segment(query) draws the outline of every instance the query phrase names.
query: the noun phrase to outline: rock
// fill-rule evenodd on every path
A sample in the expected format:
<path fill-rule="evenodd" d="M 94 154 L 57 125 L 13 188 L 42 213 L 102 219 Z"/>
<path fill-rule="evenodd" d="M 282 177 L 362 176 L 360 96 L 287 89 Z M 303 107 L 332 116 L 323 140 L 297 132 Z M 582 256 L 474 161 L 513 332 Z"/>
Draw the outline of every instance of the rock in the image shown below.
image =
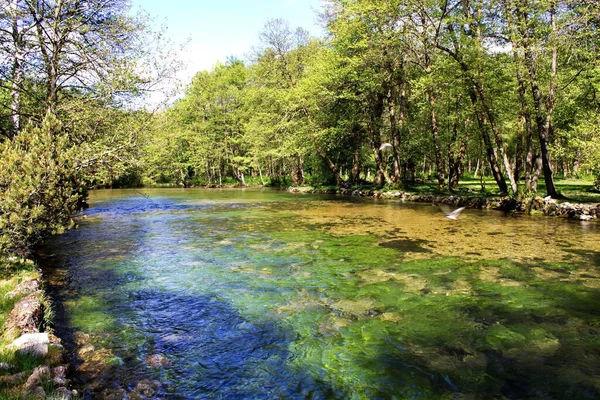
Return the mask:
<path fill-rule="evenodd" d="M 8 370 L 14 368 L 15 366 L 11 364 L 7 363 L 0 363 L 0 370 Z"/>
<path fill-rule="evenodd" d="M 30 294 L 17 302 L 9 314 L 7 325 L 7 330 L 14 328 L 17 328 L 21 334 L 26 333 L 38 333 L 42 322 L 43 312 L 43 307 L 38 296 L 34 294 Z"/>
<path fill-rule="evenodd" d="M 54 368 L 53 368 L 52 372 L 53 378 L 53 383 L 57 386 L 61 387 L 66 385 L 67 378 L 66 377 L 67 367 L 65 366 L 58 366 Z"/>
<path fill-rule="evenodd" d="M 49 367 L 45 365 L 42 365 L 35 368 L 32 373 L 27 380 L 24 386 L 24 389 L 29 392 L 31 392 L 37 387 L 43 384 L 44 381 L 48 381 L 51 377 L 51 373 Z"/>
<path fill-rule="evenodd" d="M 62 365 L 53 368 L 52 373 L 54 377 L 60 376 L 61 377 L 66 377 L 67 367 L 68 366 L 62 366 Z"/>
<path fill-rule="evenodd" d="M 159 383 L 145 379 L 138 383 L 135 389 L 131 394 L 131 398 L 135 399 L 152 398 L 156 395 L 159 387 Z"/>
<path fill-rule="evenodd" d="M 584 221 L 593 219 L 594 217 L 590 215 L 583 214 L 579 216 L 579 220 L 580 220 Z"/>
<path fill-rule="evenodd" d="M 69 390 L 65 387 L 58 387 L 55 392 L 58 397 L 62 400 L 70 400 L 72 399 L 74 395 L 72 391 Z"/>
<path fill-rule="evenodd" d="M 147 364 L 151 366 L 156 368 L 168 366 L 171 364 L 169 360 L 165 357 L 159 354 L 152 354 L 154 355 L 147 356 L 145 360 Z"/>
<path fill-rule="evenodd" d="M 123 388 L 119 387 L 115 388 L 109 388 L 102 391 L 101 398 L 104 400 L 120 400 L 127 399 L 131 398 L 127 395 L 127 393 Z"/>
<path fill-rule="evenodd" d="M 45 357 L 48 353 L 48 348 L 49 340 L 48 333 L 44 332 L 45 333 L 28 333 L 24 334 L 12 342 L 9 346 L 17 351 L 22 353 L 29 354 L 40 357 Z"/>
<path fill-rule="evenodd" d="M 27 398 L 32 399 L 44 399 L 46 398 L 46 394 L 44 390 L 41 386 L 37 386 L 30 389 L 27 394 L 28 394 Z"/>
<path fill-rule="evenodd" d="M 20 383 L 25 380 L 27 376 L 25 372 L 21 372 L 16 374 L 10 375 L 0 376 L 0 385 L 9 387 Z"/>
<path fill-rule="evenodd" d="M 67 381 L 65 377 L 60 377 L 56 376 L 52 378 L 52 380 L 53 384 L 58 387 L 65 387 L 67 383 Z"/>
<path fill-rule="evenodd" d="M 13 298 L 17 296 L 22 295 L 30 294 L 36 292 L 40 290 L 40 285 L 39 281 L 35 280 L 23 282 L 17 285 L 13 291 L 7 293 L 5 296 L 9 298 Z"/>

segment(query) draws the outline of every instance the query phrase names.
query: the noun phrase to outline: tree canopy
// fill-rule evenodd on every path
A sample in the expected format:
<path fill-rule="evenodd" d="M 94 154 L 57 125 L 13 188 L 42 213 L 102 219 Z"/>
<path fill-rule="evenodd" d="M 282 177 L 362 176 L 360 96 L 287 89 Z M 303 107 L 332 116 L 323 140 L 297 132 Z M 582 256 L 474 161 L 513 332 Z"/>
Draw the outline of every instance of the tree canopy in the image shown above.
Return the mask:
<path fill-rule="evenodd" d="M 417 176 L 436 179 L 440 188 L 456 189 L 460 178 L 466 173 L 490 174 L 496 182 L 498 191 L 518 197 L 536 191 L 539 178 L 543 178 L 548 195 L 559 196 L 553 182 L 557 173 L 563 176 L 598 173 L 598 128 L 597 85 L 600 6 L 595 2 L 577 2 L 569 0 L 503 0 L 465 1 L 429 0 L 422 2 L 370 0 L 334 0 L 327 2 L 321 14 L 329 29 L 326 40 L 311 39 L 303 29 L 293 30 L 282 20 L 269 20 L 259 35 L 263 44 L 251 61 L 243 65 L 239 60 L 215 67 L 214 71 L 198 73 L 184 97 L 162 116 L 168 128 L 154 133 L 154 144 L 170 141 L 173 150 L 161 154 L 161 163 L 172 154 L 172 167 L 186 170 L 168 173 L 182 184 L 211 184 L 230 176 L 243 185 L 245 173 L 276 182 L 288 176 L 292 183 L 301 184 L 306 180 L 313 184 L 370 181 L 380 184 L 398 185 Z"/>

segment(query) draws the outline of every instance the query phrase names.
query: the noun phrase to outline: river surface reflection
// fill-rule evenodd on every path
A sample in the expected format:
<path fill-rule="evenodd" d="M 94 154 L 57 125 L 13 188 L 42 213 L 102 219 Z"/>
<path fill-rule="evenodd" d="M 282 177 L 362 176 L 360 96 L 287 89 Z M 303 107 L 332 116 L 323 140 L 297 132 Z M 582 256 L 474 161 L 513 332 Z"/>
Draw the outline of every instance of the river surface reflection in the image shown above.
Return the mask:
<path fill-rule="evenodd" d="M 600 223 L 507 214 L 496 211 L 465 210 L 458 221 L 448 220 L 437 206 L 332 196 L 298 195 L 268 190 L 143 189 L 94 191 L 78 229 L 50 239 L 40 251 L 41 264 L 56 304 L 57 329 L 72 357 L 72 379 L 93 398 L 309 398 L 597 398 L 600 394 Z"/>

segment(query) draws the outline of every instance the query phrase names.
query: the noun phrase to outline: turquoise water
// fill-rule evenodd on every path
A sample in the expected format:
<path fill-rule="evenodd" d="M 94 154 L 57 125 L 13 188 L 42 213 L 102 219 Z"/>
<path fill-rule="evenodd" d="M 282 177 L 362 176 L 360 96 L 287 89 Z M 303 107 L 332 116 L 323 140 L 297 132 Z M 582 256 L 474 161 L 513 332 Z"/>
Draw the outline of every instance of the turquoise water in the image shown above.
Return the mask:
<path fill-rule="evenodd" d="M 73 382 L 94 398 L 134 396 L 183 398 L 596 398 L 600 393 L 600 224 L 541 217 L 518 216 L 492 211 L 466 210 L 458 221 L 447 220 L 439 208 L 430 205 L 297 194 L 265 190 L 167 190 L 95 191 L 90 198 L 91 207 L 79 221 L 79 228 L 49 241 L 40 251 L 45 274 L 50 283 L 58 315 L 57 331 L 72 354 Z"/>

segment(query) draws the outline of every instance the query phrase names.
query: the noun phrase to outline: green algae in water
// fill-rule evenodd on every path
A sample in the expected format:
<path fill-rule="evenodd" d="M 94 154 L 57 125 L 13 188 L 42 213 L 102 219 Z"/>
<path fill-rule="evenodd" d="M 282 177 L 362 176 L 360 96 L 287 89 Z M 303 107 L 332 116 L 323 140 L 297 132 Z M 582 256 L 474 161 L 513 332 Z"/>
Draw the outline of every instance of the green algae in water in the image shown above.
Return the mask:
<path fill-rule="evenodd" d="M 108 316 L 106 326 L 97 326 L 103 332 L 124 324 L 111 310 L 117 299 L 147 299 L 146 293 L 151 286 L 153 299 L 180 298 L 199 307 L 215 307 L 219 312 L 194 316 L 204 322 L 193 326 L 222 326 L 222 338 L 239 329 L 262 334 L 277 326 L 286 353 L 274 353 L 261 362 L 253 361 L 247 375 L 273 376 L 287 367 L 296 374 L 304 373 L 330 389 L 310 389 L 327 397 L 350 398 L 451 398 L 465 395 L 477 398 L 522 397 L 545 398 L 582 398 L 599 394 L 600 325 L 598 315 L 599 296 L 597 267 L 584 263 L 590 252 L 579 252 L 582 258 L 569 264 L 557 262 L 565 253 L 558 249 L 549 249 L 550 259 L 511 260 L 511 251 L 486 259 L 486 247 L 503 243 L 498 226 L 489 229 L 494 235 L 469 236 L 470 240 L 488 240 L 473 246 L 481 256 L 466 259 L 455 254 L 456 237 L 448 237 L 448 245 L 440 241 L 444 234 L 421 238 L 419 229 L 431 225 L 430 209 L 422 216 L 411 209 L 410 219 L 393 221 L 388 209 L 369 205 L 336 203 L 334 208 L 319 200 L 313 207 L 305 198 L 300 205 L 286 198 L 286 204 L 272 203 L 228 210 L 226 205 L 181 214 L 164 212 L 159 219 L 148 212 L 150 234 L 140 234 L 138 248 L 116 264 L 100 266 L 113 272 L 118 292 L 99 290 L 95 300 L 81 296 L 71 306 L 81 312 L 72 322 L 84 330 L 97 329 L 92 321 Z M 142 355 L 127 351 L 118 360 L 139 359 L 165 348 L 175 351 L 198 335 L 152 326 L 151 314 L 131 312 L 136 324 L 126 335 L 103 338 L 107 346 L 134 348 Z M 170 381 L 182 379 L 174 365 L 153 373 Z M 214 366 L 198 365 L 197 378 L 209 382 Z M 528 231 L 527 221 L 516 220 L 517 227 L 507 226 L 511 242 L 515 240 L 513 231 Z M 453 225 L 447 235 L 459 235 L 461 225 Z M 389 237 L 401 229 L 403 240 Z M 365 225 L 370 233 L 360 232 L 360 223 Z M 160 300 L 151 310 L 163 310 Z M 135 329 L 145 330 L 147 337 L 135 333 Z M 174 323 L 183 324 L 185 320 L 174 316 Z M 231 315 L 221 321 L 217 314 Z M 485 232 L 485 226 L 478 225 L 474 228 Z M 176 309 L 179 302 L 168 303 Z"/>

